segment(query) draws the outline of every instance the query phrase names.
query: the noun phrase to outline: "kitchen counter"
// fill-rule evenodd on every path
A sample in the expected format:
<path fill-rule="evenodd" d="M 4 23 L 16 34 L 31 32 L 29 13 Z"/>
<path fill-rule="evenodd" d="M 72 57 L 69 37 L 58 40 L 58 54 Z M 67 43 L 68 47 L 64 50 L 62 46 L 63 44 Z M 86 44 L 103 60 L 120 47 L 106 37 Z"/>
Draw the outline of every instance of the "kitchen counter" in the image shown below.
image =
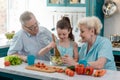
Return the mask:
<path fill-rule="evenodd" d="M 36 71 L 28 70 L 24 68 L 27 66 L 27 63 L 24 63 L 20 65 L 16 66 L 14 66 L 4 67 L 3 64 L 4 61 L 2 60 L 5 58 L 0 58 L 0 63 L 1 61 L 0 66 L 0 76 L 3 75 L 1 76 L 6 76 L 8 75 L 9 77 L 14 79 L 15 80 L 17 79 L 18 80 L 18 77 L 16 76 L 19 76 L 19 80 L 21 79 L 22 80 L 30 80 L 30 79 L 27 78 L 32 78 L 31 80 L 38 79 L 47 80 L 114 80 L 112 79 L 119 80 L 120 78 L 120 71 L 115 71 L 107 70 L 107 73 L 102 77 L 96 77 L 84 75 L 76 75 L 76 73 L 74 77 L 70 77 L 66 75 L 63 73 L 48 73 Z M 45 62 L 44 63 L 49 65 L 49 62 L 43 61 L 41 62 Z M 26 78 L 23 78 L 24 77 Z"/>
<path fill-rule="evenodd" d="M 9 47 L 10 43 L 11 42 L 6 39 L 0 39 L 0 48 L 4 48 Z"/>
<path fill-rule="evenodd" d="M 4 39 L 0 38 L 0 57 L 3 57 L 7 55 L 7 52 L 9 48 L 10 43 L 11 42 L 6 39 Z"/>
<path fill-rule="evenodd" d="M 113 47 L 113 51 L 120 51 L 120 48 L 117 48 Z"/>

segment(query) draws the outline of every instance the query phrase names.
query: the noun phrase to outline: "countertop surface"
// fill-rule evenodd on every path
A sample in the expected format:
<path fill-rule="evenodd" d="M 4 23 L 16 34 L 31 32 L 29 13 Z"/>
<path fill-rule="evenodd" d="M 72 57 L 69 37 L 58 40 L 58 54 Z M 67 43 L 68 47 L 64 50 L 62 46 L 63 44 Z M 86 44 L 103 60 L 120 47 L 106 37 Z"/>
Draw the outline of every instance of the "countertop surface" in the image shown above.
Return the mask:
<path fill-rule="evenodd" d="M 68 76 L 63 73 L 48 73 L 36 71 L 30 70 L 25 69 L 25 68 L 27 65 L 27 63 L 22 63 L 21 65 L 15 66 L 4 67 L 3 64 L 4 61 L 2 60 L 5 58 L 0 58 L 0 72 L 2 72 L 12 74 L 23 76 L 24 76 L 37 79 L 50 80 L 111 80 L 115 79 L 116 80 L 120 80 L 120 71 L 115 71 L 107 70 L 107 72 L 104 76 L 100 77 L 96 77 L 84 75 L 79 75 L 75 74 L 75 76 L 71 77 Z M 41 61 L 48 65 L 51 64 L 49 62 L 43 61 Z"/>
<path fill-rule="evenodd" d="M 0 39 L 0 48 L 4 48 L 9 47 L 10 43 L 11 42 L 6 39 Z"/>

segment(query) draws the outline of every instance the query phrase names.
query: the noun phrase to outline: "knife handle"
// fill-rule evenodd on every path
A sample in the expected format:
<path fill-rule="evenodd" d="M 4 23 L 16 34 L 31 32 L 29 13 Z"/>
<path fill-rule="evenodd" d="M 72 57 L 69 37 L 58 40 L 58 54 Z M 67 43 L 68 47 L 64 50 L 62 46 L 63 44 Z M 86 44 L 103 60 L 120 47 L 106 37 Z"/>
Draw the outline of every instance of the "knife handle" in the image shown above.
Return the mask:
<path fill-rule="evenodd" d="M 60 56 L 60 53 L 57 47 L 55 47 L 54 50 L 54 55 L 58 57 Z M 54 34 L 52 34 L 52 38 L 54 42 L 56 42 Z"/>

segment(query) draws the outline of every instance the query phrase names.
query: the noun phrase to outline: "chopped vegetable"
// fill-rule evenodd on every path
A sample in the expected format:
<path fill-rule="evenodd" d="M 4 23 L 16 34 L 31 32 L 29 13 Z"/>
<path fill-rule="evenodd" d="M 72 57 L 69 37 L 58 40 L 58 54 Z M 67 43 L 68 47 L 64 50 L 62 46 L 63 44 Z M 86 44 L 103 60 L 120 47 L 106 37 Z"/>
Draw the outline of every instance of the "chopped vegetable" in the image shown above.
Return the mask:
<path fill-rule="evenodd" d="M 61 59 L 61 57 L 53 56 L 51 58 L 51 62 L 55 65 L 62 65 L 63 63 Z"/>

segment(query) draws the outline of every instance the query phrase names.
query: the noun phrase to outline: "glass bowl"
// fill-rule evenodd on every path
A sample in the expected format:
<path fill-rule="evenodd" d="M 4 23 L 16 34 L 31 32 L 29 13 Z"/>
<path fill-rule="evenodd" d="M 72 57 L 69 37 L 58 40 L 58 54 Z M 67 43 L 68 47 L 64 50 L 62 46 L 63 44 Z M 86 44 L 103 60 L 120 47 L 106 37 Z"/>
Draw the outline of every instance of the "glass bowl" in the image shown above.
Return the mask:
<path fill-rule="evenodd" d="M 51 56 L 50 61 L 51 64 L 56 66 L 60 66 L 64 64 L 63 63 L 61 57 L 57 56 Z"/>

